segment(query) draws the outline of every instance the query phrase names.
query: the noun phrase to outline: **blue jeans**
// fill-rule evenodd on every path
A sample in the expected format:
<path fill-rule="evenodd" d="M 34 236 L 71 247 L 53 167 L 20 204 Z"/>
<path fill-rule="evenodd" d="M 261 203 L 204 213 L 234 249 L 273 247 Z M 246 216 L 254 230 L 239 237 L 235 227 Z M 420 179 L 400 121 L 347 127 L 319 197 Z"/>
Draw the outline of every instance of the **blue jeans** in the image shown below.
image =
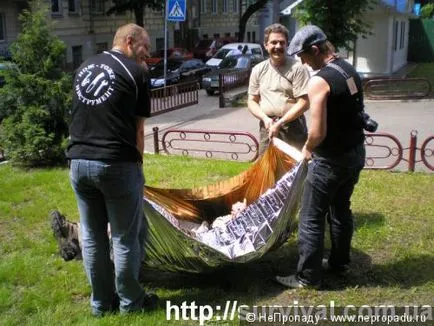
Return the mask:
<path fill-rule="evenodd" d="M 141 163 L 125 162 L 111 163 L 91 160 L 73 159 L 70 165 L 70 180 L 77 200 L 80 217 L 83 259 L 85 270 L 92 289 L 91 306 L 93 314 L 100 315 L 111 310 L 113 298 L 118 294 L 120 301 L 119 307 L 121 312 L 139 311 L 143 305 L 144 291 L 138 280 L 139 270 L 143 253 L 143 241 L 139 238 L 139 234 L 143 234 L 144 217 L 143 206 L 143 199 L 144 177 Z M 107 222 L 110 222 L 113 248 L 114 264 L 114 275 L 110 254 L 109 238 L 107 234 Z"/>
<path fill-rule="evenodd" d="M 360 172 L 364 165 L 365 155 L 365 146 L 361 145 L 339 157 L 314 157 L 308 168 L 308 172 L 303 191 L 299 225 L 298 239 L 299 259 L 297 269 L 297 278 L 303 283 L 315 286 L 321 284 L 322 272 L 322 263 L 324 248 L 325 221 L 327 215 L 329 224 L 332 247 L 329 259 L 329 266 L 338 269 L 350 263 L 350 249 L 353 232 L 353 217 L 350 207 L 350 201 L 354 188 L 358 181 Z"/>

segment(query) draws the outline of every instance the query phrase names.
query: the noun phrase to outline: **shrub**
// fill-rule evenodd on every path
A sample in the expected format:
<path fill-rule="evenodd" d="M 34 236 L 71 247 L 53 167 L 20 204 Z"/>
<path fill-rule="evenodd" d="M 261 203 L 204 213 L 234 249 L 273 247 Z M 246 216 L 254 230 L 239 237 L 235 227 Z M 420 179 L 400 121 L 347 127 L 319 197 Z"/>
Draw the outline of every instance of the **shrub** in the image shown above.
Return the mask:
<path fill-rule="evenodd" d="M 433 17 L 434 13 L 434 3 L 426 3 L 421 9 L 420 17 L 424 19 L 428 19 L 432 17 Z"/>
<path fill-rule="evenodd" d="M 16 68 L 3 71 L 6 83 L 4 87 L 0 89 L 0 143 L 7 157 L 17 164 L 33 166 L 59 163 L 65 160 L 63 145 L 68 134 L 67 115 L 71 102 L 72 81 L 70 76 L 62 71 L 62 64 L 64 60 L 65 46 L 52 32 L 52 28 L 47 6 L 40 0 L 31 0 L 28 8 L 19 16 L 22 23 L 22 32 L 11 46 L 11 54 Z"/>

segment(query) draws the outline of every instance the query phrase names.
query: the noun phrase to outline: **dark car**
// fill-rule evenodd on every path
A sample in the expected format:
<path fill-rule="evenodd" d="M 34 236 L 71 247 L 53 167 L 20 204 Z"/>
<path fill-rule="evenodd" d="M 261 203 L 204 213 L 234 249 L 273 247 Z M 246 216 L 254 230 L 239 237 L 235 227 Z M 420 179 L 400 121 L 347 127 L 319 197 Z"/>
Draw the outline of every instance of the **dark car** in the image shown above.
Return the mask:
<path fill-rule="evenodd" d="M 169 48 L 167 51 L 167 58 L 170 59 L 188 60 L 193 58 L 193 53 L 188 51 L 188 50 L 181 48 Z M 151 54 L 151 57 L 145 59 L 145 62 L 149 65 L 154 65 L 164 58 L 164 49 L 163 49 L 156 51 Z"/>
<path fill-rule="evenodd" d="M 224 45 L 230 43 L 235 42 L 238 40 L 234 37 L 221 37 L 223 38 L 211 39 L 203 39 L 201 40 L 197 43 L 192 51 L 195 58 L 198 58 L 204 61 L 205 61 L 212 57 L 216 52 L 219 49 Z"/>
<path fill-rule="evenodd" d="M 194 57 L 199 59 L 204 60 L 208 57 L 211 57 L 216 51 L 215 41 L 211 39 L 203 39 L 198 42 L 195 46 L 192 52 L 193 52 Z"/>
<path fill-rule="evenodd" d="M 192 59 L 183 61 L 178 59 L 167 59 L 166 86 L 175 84 L 181 82 L 195 81 L 200 82 L 203 75 L 210 71 L 212 69 L 209 67 L 199 59 Z M 164 60 L 160 60 L 156 65 L 150 67 L 149 75 L 151 79 L 151 88 L 158 88 L 164 86 Z"/>
<path fill-rule="evenodd" d="M 202 81 L 202 86 L 206 91 L 208 95 L 213 95 L 219 88 L 219 74 L 224 73 L 229 73 L 237 71 L 245 70 L 249 70 L 253 67 L 258 63 L 264 60 L 263 56 L 257 55 L 235 55 L 233 56 L 229 56 L 222 60 L 218 67 L 211 72 L 203 76 Z"/>

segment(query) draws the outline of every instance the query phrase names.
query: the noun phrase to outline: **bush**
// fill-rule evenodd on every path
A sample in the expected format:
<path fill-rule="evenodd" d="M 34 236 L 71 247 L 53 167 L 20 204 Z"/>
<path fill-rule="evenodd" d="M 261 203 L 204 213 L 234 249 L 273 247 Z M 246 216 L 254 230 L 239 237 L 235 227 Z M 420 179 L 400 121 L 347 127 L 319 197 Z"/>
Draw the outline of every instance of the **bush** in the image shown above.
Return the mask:
<path fill-rule="evenodd" d="M 429 3 L 425 5 L 421 8 L 421 10 L 420 17 L 423 19 L 428 19 L 433 17 L 434 15 L 434 3 Z"/>
<path fill-rule="evenodd" d="M 71 105 L 71 99 L 72 83 L 71 76 L 63 72 L 61 68 L 64 60 L 65 45 L 53 34 L 46 5 L 40 0 L 34 0 L 29 2 L 29 10 L 24 10 L 20 18 L 23 27 L 21 33 L 11 47 L 12 58 L 16 67 L 2 72 L 5 78 L 6 85 L 0 89 L 0 143 L 7 157 L 15 163 L 28 166 L 54 164 L 65 161 L 64 148 L 65 140 L 68 135 L 67 114 Z"/>

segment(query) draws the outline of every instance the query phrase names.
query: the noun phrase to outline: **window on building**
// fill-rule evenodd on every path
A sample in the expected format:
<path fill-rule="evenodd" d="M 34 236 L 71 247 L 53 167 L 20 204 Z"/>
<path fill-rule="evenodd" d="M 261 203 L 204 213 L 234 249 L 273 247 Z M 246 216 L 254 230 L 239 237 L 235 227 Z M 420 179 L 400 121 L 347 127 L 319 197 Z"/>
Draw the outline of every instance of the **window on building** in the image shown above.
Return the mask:
<path fill-rule="evenodd" d="M 223 13 L 227 13 L 229 10 L 228 11 L 229 3 L 228 5 L 229 0 L 223 0 L 223 7 L 222 9 Z"/>
<path fill-rule="evenodd" d="M 247 32 L 247 42 L 250 43 L 251 41 L 251 32 L 249 32 L 251 31 Z"/>
<path fill-rule="evenodd" d="M 401 23 L 401 28 L 400 32 L 401 30 L 400 37 L 400 44 L 399 48 L 402 49 L 404 48 L 405 42 L 405 36 L 406 24 L 403 20 Z"/>
<path fill-rule="evenodd" d="M 155 49 L 157 50 L 164 49 L 164 38 L 156 38 L 156 45 Z"/>
<path fill-rule="evenodd" d="M 239 9 L 238 11 L 239 5 L 239 0 L 231 0 L 233 1 L 232 4 L 232 10 L 234 13 L 238 13 Z"/>
<path fill-rule="evenodd" d="M 98 54 L 104 51 L 108 50 L 108 46 L 107 42 L 103 42 L 105 43 L 96 43 L 96 53 Z"/>
<path fill-rule="evenodd" d="M 73 68 L 74 70 L 78 68 L 82 62 L 83 61 L 82 52 L 82 46 L 80 45 L 78 46 L 72 46 L 72 60 Z"/>
<path fill-rule="evenodd" d="M 68 0 L 68 12 L 71 13 L 78 13 L 79 11 L 79 5 L 78 0 Z"/>
<path fill-rule="evenodd" d="M 204 14 L 207 12 L 207 0 L 201 0 L 200 3 L 200 11 L 203 15 Z"/>
<path fill-rule="evenodd" d="M 4 14 L 2 13 L 0 13 L 0 41 L 5 41 L 6 36 L 4 35 L 6 34 L 5 31 L 5 23 Z"/>
<path fill-rule="evenodd" d="M 160 8 L 162 9 L 153 9 L 153 11 L 154 15 L 159 16 L 164 16 L 165 14 L 164 8 Z"/>
<path fill-rule="evenodd" d="M 103 13 L 104 11 L 104 6 L 103 1 L 105 0 L 90 0 L 90 8 L 93 14 L 94 13 Z"/>
<path fill-rule="evenodd" d="M 218 7 L 217 0 L 212 0 L 212 14 L 217 14 L 218 12 Z"/>
<path fill-rule="evenodd" d="M 393 42 L 393 50 L 396 51 L 397 51 L 398 45 L 398 30 L 399 24 L 396 20 L 394 24 Z"/>
<path fill-rule="evenodd" d="M 59 0 L 51 0 L 51 10 L 52 14 L 60 14 L 61 12 L 61 1 Z"/>
<path fill-rule="evenodd" d="M 254 31 L 252 31 L 252 43 L 256 43 L 256 32 Z"/>

